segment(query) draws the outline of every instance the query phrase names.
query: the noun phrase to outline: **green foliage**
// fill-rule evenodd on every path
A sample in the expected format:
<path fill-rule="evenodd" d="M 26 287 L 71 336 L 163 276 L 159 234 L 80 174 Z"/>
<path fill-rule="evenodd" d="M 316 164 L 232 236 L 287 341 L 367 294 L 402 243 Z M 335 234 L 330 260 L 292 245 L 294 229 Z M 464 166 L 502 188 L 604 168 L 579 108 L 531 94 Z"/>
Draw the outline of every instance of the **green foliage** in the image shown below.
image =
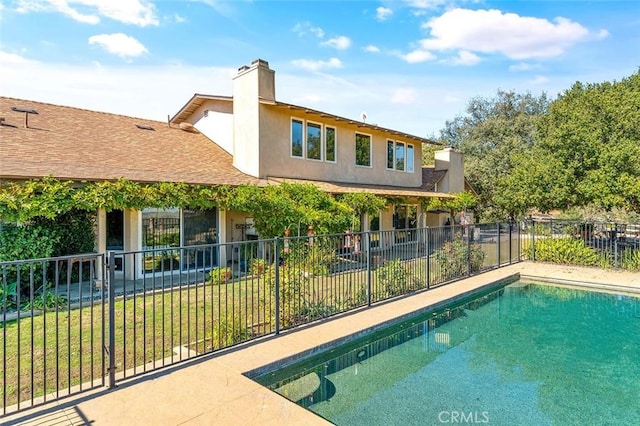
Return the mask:
<path fill-rule="evenodd" d="M 210 278 L 213 285 L 218 285 L 226 283 L 231 280 L 233 276 L 232 269 L 229 267 L 213 267 L 210 272 Z"/>
<path fill-rule="evenodd" d="M 460 240 L 456 240 L 452 242 L 447 242 L 440 248 L 434 252 L 434 256 L 440 268 L 442 275 L 445 279 L 452 279 L 465 276 L 469 272 L 474 273 L 480 271 L 483 264 L 485 255 L 480 246 L 476 244 L 471 244 L 468 251 L 467 242 Z"/>
<path fill-rule="evenodd" d="M 280 326 L 287 327 L 303 323 L 308 317 L 307 305 L 309 300 L 308 286 L 310 279 L 310 274 L 296 266 L 291 266 L 283 265 L 281 266 L 270 266 L 265 275 L 265 280 L 272 292 L 276 290 L 276 283 L 275 276 L 277 267 L 279 278 L 279 294 L 275 296 L 280 298 L 279 310 Z M 274 303 L 270 305 L 274 308 Z"/>
<path fill-rule="evenodd" d="M 0 261 L 5 261 L 51 257 L 55 255 L 55 248 L 60 245 L 61 235 L 42 221 L 23 225 L 11 224 L 12 223 L 4 224 L 0 233 Z"/>
<path fill-rule="evenodd" d="M 627 248 L 627 249 L 623 251 L 620 257 L 619 262 L 619 266 L 623 269 L 633 271 L 640 271 L 640 249 Z"/>
<path fill-rule="evenodd" d="M 45 290 L 44 295 L 41 288 L 36 292 L 37 296 L 34 297 L 32 302 L 28 302 L 23 305 L 22 310 L 29 310 L 33 309 L 41 311 L 56 311 L 65 307 L 67 303 L 67 300 L 65 296 L 60 294 L 56 295 L 55 292 L 49 290 Z"/>
<path fill-rule="evenodd" d="M 76 188 L 71 181 L 59 181 L 51 176 L 42 179 L 23 182 L 13 182 L 0 185 L 0 218 L 5 222 L 25 223 L 37 218 L 47 218 L 51 220 L 73 211 L 94 212 L 99 209 L 110 211 L 115 209 L 174 208 L 210 208 L 215 206 L 226 209 L 253 213 L 256 230 L 265 238 L 279 236 L 293 224 L 312 225 L 317 233 L 337 233 L 352 226 L 353 220 L 363 213 L 376 214 L 385 207 L 385 199 L 371 194 L 362 193 L 344 195 L 341 201 L 313 185 L 285 183 L 263 187 L 248 185 L 233 187 L 223 185 L 214 187 L 163 182 L 151 184 L 144 184 L 122 179 L 114 181 L 91 182 Z"/>
<path fill-rule="evenodd" d="M 257 258 L 255 258 L 251 260 L 251 273 L 256 276 L 261 275 L 263 275 L 266 271 L 267 264 L 265 259 Z"/>
<path fill-rule="evenodd" d="M 593 84 L 576 83 L 553 102 L 538 123 L 538 142 L 530 152 L 517 158 L 511 176 L 501 183 L 502 198 L 500 202 L 508 202 L 507 194 L 512 194 L 518 211 L 533 207 L 543 212 L 575 206 L 594 206 L 607 211 L 618 208 L 640 213 L 640 144 L 640 108 L 640 71 L 633 75 L 618 82 L 608 82 Z"/>
<path fill-rule="evenodd" d="M 397 259 L 391 261 L 385 262 L 384 265 L 376 269 L 377 282 L 381 287 L 384 297 L 391 297 L 403 294 L 412 287 L 413 281 L 411 278 L 411 274 L 406 265 L 401 260 Z"/>
<path fill-rule="evenodd" d="M 513 167 L 514 157 L 528 152 L 537 140 L 537 125 L 540 118 L 547 110 L 550 101 L 544 93 L 537 98 L 529 93 L 521 94 L 499 90 L 494 98 L 490 99 L 478 97 L 469 101 L 465 115 L 459 116 L 451 121 L 447 121 L 445 129 L 441 130 L 440 142 L 458 149 L 464 154 L 465 164 L 465 174 L 479 194 L 478 210 L 484 219 L 502 219 L 513 214 L 513 207 L 510 202 L 510 197 L 496 198 L 501 190 L 497 185 L 502 178 L 509 176 Z"/>
<path fill-rule="evenodd" d="M 224 348 L 249 340 L 251 337 L 251 331 L 246 327 L 244 319 L 240 314 L 231 315 L 230 313 L 218 321 L 214 322 L 213 327 L 212 343 L 208 350 L 215 350 Z"/>
<path fill-rule="evenodd" d="M 601 263 L 596 252 L 587 246 L 583 240 L 578 238 L 540 238 L 535 240 L 534 247 L 536 261 L 586 266 L 597 266 Z M 525 255 L 532 259 L 531 246 L 526 246 L 524 252 Z"/>

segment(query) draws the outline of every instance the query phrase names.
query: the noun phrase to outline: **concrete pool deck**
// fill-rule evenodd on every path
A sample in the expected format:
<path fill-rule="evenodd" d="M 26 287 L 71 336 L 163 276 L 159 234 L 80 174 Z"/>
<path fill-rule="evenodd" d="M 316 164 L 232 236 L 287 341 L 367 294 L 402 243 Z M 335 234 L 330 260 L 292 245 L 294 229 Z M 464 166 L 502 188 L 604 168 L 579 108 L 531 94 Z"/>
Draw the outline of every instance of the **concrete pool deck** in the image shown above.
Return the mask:
<path fill-rule="evenodd" d="M 73 396 L 0 418 L 0 424 L 41 425 L 236 425 L 325 425 L 330 423 L 250 380 L 243 373 L 262 370 L 266 365 L 275 365 L 295 355 L 308 354 L 318 351 L 335 341 L 379 327 L 384 324 L 425 308 L 454 300 L 496 282 L 518 274 L 525 279 L 559 280 L 586 283 L 605 289 L 613 282 L 617 283 L 616 291 L 640 292 L 640 274 L 597 269 L 524 262 L 512 265 L 427 291 L 340 316 L 330 320 L 306 326 L 231 349 L 208 355 L 154 372 L 122 381 L 115 389 L 101 388 Z"/>

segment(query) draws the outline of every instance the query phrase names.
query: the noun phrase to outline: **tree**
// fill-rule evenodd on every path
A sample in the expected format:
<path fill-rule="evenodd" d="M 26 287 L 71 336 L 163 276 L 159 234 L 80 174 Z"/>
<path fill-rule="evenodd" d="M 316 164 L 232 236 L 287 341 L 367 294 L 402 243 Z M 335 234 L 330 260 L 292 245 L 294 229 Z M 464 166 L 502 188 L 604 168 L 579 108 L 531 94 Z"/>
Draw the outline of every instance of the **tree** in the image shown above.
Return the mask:
<path fill-rule="evenodd" d="M 548 111 L 539 121 L 539 141 L 527 157 L 518 157 L 516 166 L 509 176 L 501 180 L 499 197 L 512 197 L 520 210 L 535 206 L 542 211 L 575 206 L 595 206 L 608 211 L 616 207 L 640 213 L 640 94 L 640 71 L 635 74 L 618 82 L 608 82 L 593 84 L 576 83 L 561 95 L 549 106 Z"/>
<path fill-rule="evenodd" d="M 471 99 L 466 110 L 466 114 L 457 116 L 454 120 L 446 122 L 446 126 L 442 131 L 438 142 L 452 146 L 464 153 L 465 163 L 465 175 L 478 193 L 479 197 L 477 211 L 485 219 L 503 219 L 513 212 L 509 197 L 496 197 L 500 181 L 512 172 L 515 157 L 528 153 L 537 141 L 538 120 L 546 112 L 550 102 L 545 93 L 537 97 L 529 93 L 519 94 L 512 91 L 499 90 L 493 99 L 478 97 Z"/>

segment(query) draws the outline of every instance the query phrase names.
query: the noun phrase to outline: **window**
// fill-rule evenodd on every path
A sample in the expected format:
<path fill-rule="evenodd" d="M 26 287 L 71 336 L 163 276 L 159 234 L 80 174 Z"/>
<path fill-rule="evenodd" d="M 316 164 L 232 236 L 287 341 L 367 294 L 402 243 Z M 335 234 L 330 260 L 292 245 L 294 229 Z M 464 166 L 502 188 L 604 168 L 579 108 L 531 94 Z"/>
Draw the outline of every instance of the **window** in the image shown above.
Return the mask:
<path fill-rule="evenodd" d="M 370 167 L 371 165 L 371 136 L 362 134 L 356 133 L 356 142 L 355 147 L 356 161 L 356 165 Z"/>
<path fill-rule="evenodd" d="M 412 173 L 414 172 L 414 154 L 413 145 L 411 145 L 407 144 L 407 156 L 406 167 L 406 171 Z"/>
<path fill-rule="evenodd" d="M 322 124 L 318 123 L 307 122 L 301 119 L 291 118 L 291 156 L 313 160 L 332 162 L 336 162 L 336 129 L 332 127 L 324 126 L 324 134 Z"/>
<path fill-rule="evenodd" d="M 217 209 L 187 209 L 181 210 L 176 208 L 168 209 L 147 208 L 142 211 L 142 239 L 141 244 L 144 251 L 143 273 L 153 273 L 163 271 L 177 271 L 197 267 L 209 267 L 218 263 L 217 248 L 209 245 L 217 242 Z M 190 249 L 177 249 L 182 246 L 195 246 Z"/>
<path fill-rule="evenodd" d="M 321 135 L 322 133 L 320 124 L 311 123 L 307 123 L 307 144 L 306 159 L 322 160 L 322 154 Z"/>
<path fill-rule="evenodd" d="M 331 127 L 325 127 L 325 161 L 336 162 L 336 129 Z"/>
<path fill-rule="evenodd" d="M 399 230 L 395 233 L 396 243 L 402 243 L 416 240 L 416 233 L 414 229 L 417 228 L 417 205 L 396 205 L 394 217 L 394 229 Z"/>
<path fill-rule="evenodd" d="M 396 170 L 403 171 L 405 170 L 405 147 L 404 143 L 402 143 L 398 142 L 397 144 L 396 142 Z"/>
<path fill-rule="evenodd" d="M 303 122 L 299 120 L 293 119 L 291 127 L 291 155 L 297 157 L 303 157 Z"/>
<path fill-rule="evenodd" d="M 390 140 L 387 140 L 387 169 L 401 171 L 414 172 L 414 149 L 413 145 L 402 142 Z"/>

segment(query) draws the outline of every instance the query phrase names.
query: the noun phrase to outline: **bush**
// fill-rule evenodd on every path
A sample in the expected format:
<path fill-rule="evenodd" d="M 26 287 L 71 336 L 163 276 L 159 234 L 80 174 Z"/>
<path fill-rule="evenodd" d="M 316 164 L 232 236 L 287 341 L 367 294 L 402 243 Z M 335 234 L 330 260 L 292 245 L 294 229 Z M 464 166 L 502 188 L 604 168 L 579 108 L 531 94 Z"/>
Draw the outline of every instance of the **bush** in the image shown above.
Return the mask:
<path fill-rule="evenodd" d="M 535 256 L 536 261 L 585 266 L 597 266 L 601 263 L 596 252 L 584 244 L 584 240 L 572 238 L 543 238 L 541 239 L 536 239 L 534 244 Z M 531 246 L 525 247 L 525 254 L 532 260 Z"/>
<path fill-rule="evenodd" d="M 410 288 L 410 274 L 404 263 L 401 260 L 397 259 L 392 261 L 387 262 L 376 270 L 377 280 L 378 283 L 382 288 L 383 297 L 393 297 L 404 293 Z"/>
<path fill-rule="evenodd" d="M 640 271 L 640 249 L 634 249 L 628 248 L 622 252 L 619 263 L 619 266 L 623 269 L 634 271 Z"/>
<path fill-rule="evenodd" d="M 446 243 L 439 249 L 434 252 L 434 256 L 439 266 L 445 280 L 457 278 L 465 276 L 468 272 L 473 273 L 480 271 L 483 264 L 485 255 L 480 246 L 476 244 L 471 244 L 468 249 L 468 244 L 460 239 L 455 241 Z"/>
<path fill-rule="evenodd" d="M 223 284 L 231 280 L 233 275 L 231 267 L 216 267 L 211 269 L 210 274 L 211 281 L 213 285 L 218 285 Z"/>
<path fill-rule="evenodd" d="M 258 258 L 254 258 L 251 262 L 251 273 L 254 275 L 262 275 L 265 273 L 266 269 L 266 263 L 265 259 Z"/>

